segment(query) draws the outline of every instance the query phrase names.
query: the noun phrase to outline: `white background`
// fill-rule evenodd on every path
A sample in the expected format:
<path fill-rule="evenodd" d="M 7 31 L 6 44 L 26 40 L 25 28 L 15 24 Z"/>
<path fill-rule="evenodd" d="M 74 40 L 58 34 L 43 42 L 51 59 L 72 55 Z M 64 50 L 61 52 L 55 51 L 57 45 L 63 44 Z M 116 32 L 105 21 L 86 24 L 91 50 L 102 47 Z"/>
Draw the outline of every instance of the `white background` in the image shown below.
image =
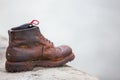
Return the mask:
<path fill-rule="evenodd" d="M 33 19 L 36 19 L 41 21 L 40 26 L 39 24 L 42 33 L 49 39 L 54 42 L 55 45 L 67 44 L 71 46 L 76 56 L 76 59 L 72 62 L 69 64 L 81 70 L 91 74 L 97 76 L 102 80 L 120 80 L 120 28 L 120 1 L 118 0 L 0 0 L 0 35 L 5 36 L 8 38 L 7 30 L 11 28 L 12 27 L 18 26 L 25 23 L 29 22 Z"/>

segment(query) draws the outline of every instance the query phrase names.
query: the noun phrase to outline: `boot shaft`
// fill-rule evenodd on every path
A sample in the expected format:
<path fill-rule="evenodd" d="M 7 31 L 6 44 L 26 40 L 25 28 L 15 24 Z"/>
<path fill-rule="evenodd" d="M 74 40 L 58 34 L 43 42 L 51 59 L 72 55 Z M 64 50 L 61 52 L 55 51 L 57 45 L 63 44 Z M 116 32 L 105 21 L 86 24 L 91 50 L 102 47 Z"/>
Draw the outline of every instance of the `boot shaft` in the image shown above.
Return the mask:
<path fill-rule="evenodd" d="M 39 28 L 40 27 L 35 26 L 31 26 L 28 24 L 24 24 L 26 25 L 21 25 L 23 26 L 13 28 L 8 31 L 9 37 L 9 45 L 6 52 L 6 57 L 8 61 L 14 61 L 12 62 L 17 61 L 22 61 L 33 60 L 41 57 L 39 56 L 42 56 L 42 51 L 43 45 L 41 45 L 40 37 L 41 35 Z"/>
<path fill-rule="evenodd" d="M 39 43 L 40 43 L 39 36 L 41 36 L 41 34 L 39 28 L 40 27 L 35 26 L 29 27 L 31 25 L 28 24 L 26 24 L 19 27 L 16 27 L 9 30 L 8 29 L 9 39 L 9 46 L 13 46 L 19 43 L 24 43 L 22 44 L 26 43 L 24 44 L 28 43 L 29 46 L 30 44 L 33 45 L 33 44 L 38 42 Z M 26 28 L 27 25 L 28 27 Z M 22 27 L 24 28 L 19 28 Z M 23 27 L 24 25 L 25 27 Z"/>

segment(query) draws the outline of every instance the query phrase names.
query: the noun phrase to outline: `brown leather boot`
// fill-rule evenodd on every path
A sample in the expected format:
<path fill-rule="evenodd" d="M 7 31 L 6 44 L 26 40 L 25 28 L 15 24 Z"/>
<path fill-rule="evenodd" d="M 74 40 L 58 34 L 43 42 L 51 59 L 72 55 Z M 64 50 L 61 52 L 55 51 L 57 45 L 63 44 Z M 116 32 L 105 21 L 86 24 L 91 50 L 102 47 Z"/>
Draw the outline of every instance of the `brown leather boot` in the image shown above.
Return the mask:
<path fill-rule="evenodd" d="M 59 46 L 60 47 L 55 47 L 52 42 L 51 42 L 42 35 L 38 27 L 32 24 L 25 24 L 18 27 L 13 28 L 8 31 L 9 35 L 9 45 L 6 52 L 6 59 L 7 57 L 6 66 L 6 70 L 9 72 L 14 72 L 25 71 L 32 70 L 35 66 L 50 67 L 54 67 L 63 65 L 69 61 L 73 60 L 75 56 L 74 55 L 71 48 L 65 45 Z"/>

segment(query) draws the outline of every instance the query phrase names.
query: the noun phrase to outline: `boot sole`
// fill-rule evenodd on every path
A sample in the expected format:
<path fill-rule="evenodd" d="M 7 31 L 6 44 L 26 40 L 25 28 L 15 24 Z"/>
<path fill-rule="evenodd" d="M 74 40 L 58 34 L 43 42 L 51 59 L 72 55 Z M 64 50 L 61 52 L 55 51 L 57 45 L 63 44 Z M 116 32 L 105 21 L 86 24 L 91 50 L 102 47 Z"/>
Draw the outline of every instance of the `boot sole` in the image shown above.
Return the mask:
<path fill-rule="evenodd" d="M 73 60 L 75 57 L 73 53 L 63 59 L 59 61 L 47 61 L 43 60 L 45 61 L 41 60 L 35 61 L 21 62 L 12 62 L 6 61 L 6 70 L 9 72 L 18 72 L 25 71 L 29 71 L 33 70 L 33 68 L 37 66 L 42 67 L 56 67 L 61 66 L 68 62 Z"/>

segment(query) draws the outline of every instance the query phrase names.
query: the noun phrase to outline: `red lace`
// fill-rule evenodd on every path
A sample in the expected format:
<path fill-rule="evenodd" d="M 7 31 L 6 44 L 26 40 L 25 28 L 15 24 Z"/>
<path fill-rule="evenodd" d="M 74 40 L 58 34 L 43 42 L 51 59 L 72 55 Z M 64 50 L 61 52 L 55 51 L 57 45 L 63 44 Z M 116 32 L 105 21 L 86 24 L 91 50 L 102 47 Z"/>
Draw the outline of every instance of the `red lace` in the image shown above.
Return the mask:
<path fill-rule="evenodd" d="M 39 25 L 40 22 L 37 20 L 33 20 L 29 23 L 32 25 Z"/>

